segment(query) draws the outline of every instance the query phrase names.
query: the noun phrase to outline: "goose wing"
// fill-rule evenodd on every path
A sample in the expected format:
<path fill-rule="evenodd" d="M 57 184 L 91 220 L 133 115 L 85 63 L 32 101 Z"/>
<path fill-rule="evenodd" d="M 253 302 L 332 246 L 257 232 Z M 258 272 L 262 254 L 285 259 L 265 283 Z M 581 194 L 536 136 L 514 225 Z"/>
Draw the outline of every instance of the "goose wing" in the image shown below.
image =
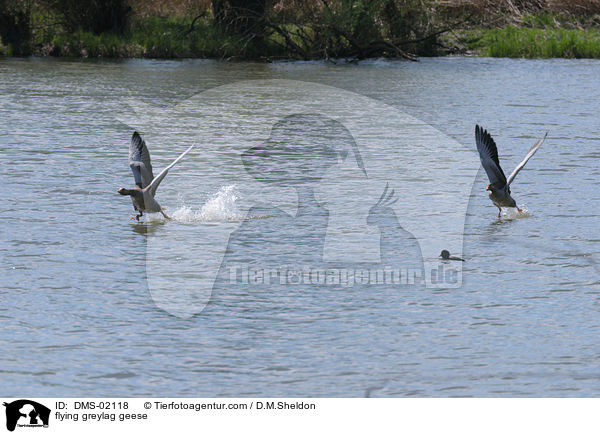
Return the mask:
<path fill-rule="evenodd" d="M 164 178 L 167 174 L 170 168 L 171 168 L 183 158 L 195 145 L 192 145 L 184 152 L 168 166 L 159 173 L 152 181 L 148 187 L 148 189 L 152 196 L 154 196 L 159 185 Z"/>
<path fill-rule="evenodd" d="M 134 132 L 131 139 L 129 150 L 129 164 L 134 176 L 136 184 L 141 188 L 147 187 L 153 181 L 153 175 L 149 151 L 143 139 L 138 132 Z"/>
<path fill-rule="evenodd" d="M 492 137 L 488 132 L 478 125 L 476 125 L 475 132 L 476 143 L 482 165 L 489 179 L 490 183 L 499 189 L 504 187 L 507 183 L 506 177 L 499 163 L 497 147 Z"/>
<path fill-rule="evenodd" d="M 525 157 L 513 171 L 509 176 L 507 181 L 509 185 L 514 179 L 518 173 L 525 165 L 528 161 L 535 153 L 540 147 L 546 138 L 548 133 L 546 131 L 546 134 L 532 146 Z"/>

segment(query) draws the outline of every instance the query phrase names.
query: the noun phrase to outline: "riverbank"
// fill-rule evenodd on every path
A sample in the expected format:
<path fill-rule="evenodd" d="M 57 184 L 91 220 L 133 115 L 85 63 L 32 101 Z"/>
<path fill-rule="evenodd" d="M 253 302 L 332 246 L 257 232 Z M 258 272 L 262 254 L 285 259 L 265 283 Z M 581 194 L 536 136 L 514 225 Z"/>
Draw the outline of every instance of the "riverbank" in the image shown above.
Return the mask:
<path fill-rule="evenodd" d="M 575 13 L 564 8 L 553 12 L 539 11 L 532 13 L 517 11 L 507 15 L 504 10 L 473 9 L 471 4 L 453 2 L 451 6 L 429 10 L 414 9 L 411 17 L 405 17 L 403 22 L 397 25 L 405 33 L 383 32 L 374 15 L 347 25 L 339 14 L 327 17 L 328 21 L 312 18 L 301 24 L 296 24 L 299 20 L 279 17 L 277 21 L 265 21 L 261 35 L 225 31 L 206 10 L 199 14 L 180 11 L 169 16 L 151 16 L 158 11 L 137 12 L 125 30 L 121 32 L 68 31 L 63 25 L 48 25 L 49 17 L 32 14 L 33 24 L 29 39 L 18 47 L 0 42 L 0 56 L 25 55 L 92 58 L 213 58 L 222 59 L 277 60 L 282 59 L 299 60 L 341 58 L 359 59 L 371 57 L 402 57 L 415 60 L 419 56 L 469 55 L 498 57 L 545 58 L 600 58 L 600 16 L 589 8 L 583 13 Z M 359 25 L 370 31 L 364 33 Z"/>
<path fill-rule="evenodd" d="M 74 57 L 89 58 L 217 58 L 224 59 L 245 58 L 239 55 L 243 42 L 219 33 L 214 27 L 200 24 L 202 30 L 183 36 L 191 24 L 183 20 L 155 18 L 147 20 L 129 33 L 122 35 L 108 33 L 97 35 L 90 32 L 60 33 L 49 35 L 35 42 L 31 54 L 38 56 Z M 600 58 L 600 31 L 596 29 L 535 28 L 517 27 L 511 25 L 503 28 L 493 29 L 459 29 L 441 38 L 443 45 L 435 55 L 467 54 L 479 56 L 525 58 Z M 287 58 L 288 53 L 279 49 L 274 43 L 260 55 L 252 56 L 266 60 Z M 0 45 L 0 55 L 9 56 L 14 54 L 11 46 Z"/>
<path fill-rule="evenodd" d="M 469 42 L 465 45 L 474 53 L 481 56 L 496 57 L 525 58 L 600 58 L 600 31 L 593 29 L 568 29 L 558 28 L 541 29 L 519 28 L 510 26 L 502 29 L 491 29 L 480 31 L 475 31 L 465 34 L 464 38 Z"/>
<path fill-rule="evenodd" d="M 527 58 L 600 58 L 600 16 L 579 16 L 541 12 L 537 14 L 528 14 L 509 21 L 501 27 L 479 27 L 475 26 L 458 30 L 445 36 L 448 47 L 458 53 L 492 57 Z"/>

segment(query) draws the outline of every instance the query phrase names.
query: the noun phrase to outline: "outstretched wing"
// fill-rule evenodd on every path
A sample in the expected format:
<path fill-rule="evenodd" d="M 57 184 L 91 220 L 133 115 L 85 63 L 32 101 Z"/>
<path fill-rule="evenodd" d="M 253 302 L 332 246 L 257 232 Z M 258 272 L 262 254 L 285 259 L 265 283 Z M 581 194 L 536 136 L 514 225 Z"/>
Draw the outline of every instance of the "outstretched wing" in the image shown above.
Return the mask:
<path fill-rule="evenodd" d="M 157 177 L 153 179 L 148 189 L 152 196 L 154 196 L 158 187 L 162 180 L 167 174 L 170 168 L 171 168 L 185 156 L 194 146 L 193 144 L 175 160 L 171 164 L 161 171 Z"/>
<path fill-rule="evenodd" d="M 503 188 L 507 183 L 505 174 L 501 168 L 499 163 L 497 147 L 492 137 L 488 132 L 478 125 L 476 125 L 475 132 L 476 143 L 482 165 L 488 176 L 490 183 L 494 185 L 497 189 Z"/>
<path fill-rule="evenodd" d="M 141 188 L 147 187 L 153 181 L 153 175 L 149 151 L 144 141 L 138 132 L 134 132 L 131 139 L 129 150 L 129 164 L 134 176 L 136 184 Z"/>
<path fill-rule="evenodd" d="M 543 138 L 539 140 L 532 146 L 523 160 L 513 171 L 509 176 L 507 181 L 509 185 L 514 179 L 518 173 L 525 165 L 528 161 L 535 153 L 540 147 L 548 135 L 547 131 Z"/>

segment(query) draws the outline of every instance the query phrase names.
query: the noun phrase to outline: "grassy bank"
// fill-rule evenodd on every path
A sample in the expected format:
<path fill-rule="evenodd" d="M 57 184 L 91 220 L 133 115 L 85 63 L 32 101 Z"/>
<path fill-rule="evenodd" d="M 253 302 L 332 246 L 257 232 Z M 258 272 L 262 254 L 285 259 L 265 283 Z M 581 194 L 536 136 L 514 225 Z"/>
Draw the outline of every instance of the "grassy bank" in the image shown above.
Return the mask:
<path fill-rule="evenodd" d="M 271 5 L 268 13 L 254 21 L 254 27 L 224 26 L 219 21 L 209 0 L 168 0 L 164 2 L 129 0 L 131 6 L 118 30 L 84 30 L 77 19 L 67 20 L 69 11 L 61 13 L 57 8 L 36 8 L 36 0 L 0 0 L 0 23 L 7 23 L 23 33 L 20 44 L 0 43 L 0 56 L 21 55 L 124 58 L 135 57 L 159 58 L 287 59 L 362 58 L 386 56 L 414 59 L 418 56 L 464 54 L 499 57 L 550 58 L 600 58 L 600 1 L 542 0 L 528 0 L 497 2 L 486 0 L 411 0 L 329 1 L 317 0 L 264 3 Z M 22 8 L 3 13 L 1 6 L 8 1 L 11 5 L 33 5 L 31 10 Z M 31 20 L 29 28 L 19 27 L 27 15 Z M 93 29 L 96 23 L 91 19 L 87 28 Z M 110 0 L 120 4 L 127 0 Z"/>
<path fill-rule="evenodd" d="M 487 28 L 477 27 L 459 30 L 449 42 L 459 47 L 459 51 L 468 52 L 482 56 L 520 58 L 600 58 L 600 16 L 596 15 L 586 16 L 577 16 L 570 14 L 555 14 L 543 12 L 536 14 L 531 14 L 523 16 L 498 28 Z"/>
<path fill-rule="evenodd" d="M 511 26 L 501 29 L 490 29 L 483 32 L 481 38 L 475 41 L 473 45 L 480 55 L 495 57 L 528 58 L 600 58 L 600 31 L 596 29 L 565 29 L 561 28 L 551 29 L 519 28 Z"/>
<path fill-rule="evenodd" d="M 139 20 L 132 28 L 121 34 L 108 32 L 99 34 L 79 30 L 75 32 L 54 31 L 40 32 L 33 39 L 33 54 L 40 55 L 93 58 L 98 57 L 120 58 L 137 57 L 160 58 L 171 58 L 192 57 L 207 58 L 220 57 L 228 51 L 221 48 L 231 46 L 233 52 L 238 50 L 235 39 L 221 33 L 212 25 L 204 21 L 194 23 L 193 31 L 189 31 L 191 27 L 192 19 L 180 18 L 150 17 Z"/>
<path fill-rule="evenodd" d="M 44 56 L 129 58 L 129 57 L 150 58 L 287 58 L 289 53 L 281 45 L 281 38 L 276 35 L 271 36 L 272 40 L 265 41 L 261 53 L 248 53 L 248 46 L 244 52 L 244 40 L 223 34 L 208 22 L 195 23 L 196 31 L 186 34 L 190 28 L 191 20 L 168 18 L 149 18 L 143 20 L 137 27 L 122 35 L 108 33 L 97 35 L 90 32 L 62 33 L 47 35 L 35 42 L 34 54 Z M 437 54 L 466 54 L 494 57 L 527 58 L 593 58 L 600 59 L 600 30 L 595 28 L 583 29 L 547 28 L 531 28 L 509 25 L 503 28 L 456 30 L 454 38 L 442 39 L 444 47 Z M 11 55 L 11 47 L 4 47 L 4 55 Z"/>
<path fill-rule="evenodd" d="M 436 30 L 432 17 L 431 0 L 292 0 L 283 2 L 272 0 L 169 0 L 162 2 L 134 0 L 0 0 L 0 37 L 6 41 L 6 51 L 19 55 L 39 55 L 93 57 L 199 57 L 257 59 L 313 59 L 350 57 L 358 59 L 382 56 L 411 58 L 415 55 L 435 54 L 434 45 Z"/>

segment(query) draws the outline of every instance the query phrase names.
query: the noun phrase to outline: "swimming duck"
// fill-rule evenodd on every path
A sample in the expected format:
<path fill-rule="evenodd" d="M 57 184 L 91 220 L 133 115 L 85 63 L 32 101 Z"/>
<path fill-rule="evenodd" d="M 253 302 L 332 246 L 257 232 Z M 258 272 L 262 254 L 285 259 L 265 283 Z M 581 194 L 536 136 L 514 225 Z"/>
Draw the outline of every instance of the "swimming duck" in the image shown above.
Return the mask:
<path fill-rule="evenodd" d="M 450 256 L 450 254 L 448 250 L 442 250 L 440 256 L 443 260 L 449 260 L 462 261 L 464 262 L 465 260 L 461 258 L 454 256 Z"/>
<path fill-rule="evenodd" d="M 170 168 L 182 159 L 195 145 L 192 145 L 168 166 L 160 172 L 158 176 L 154 177 L 153 175 L 149 152 L 145 142 L 138 132 L 134 132 L 132 136 L 129 148 L 129 164 L 134 176 L 136 185 L 133 189 L 119 188 L 118 193 L 122 195 L 130 195 L 134 209 L 140 213 L 134 217 L 139 221 L 144 212 L 160 212 L 167 219 L 171 219 L 163 211 L 160 205 L 154 198 L 158 187 L 161 182 L 167 174 Z"/>
<path fill-rule="evenodd" d="M 523 160 L 520 162 L 507 179 L 499 163 L 497 147 L 492 137 L 488 132 L 478 125 L 475 126 L 475 135 L 476 143 L 482 165 L 486 172 L 490 182 L 486 189 L 489 193 L 489 198 L 499 210 L 498 217 L 501 218 L 501 207 L 517 208 L 518 212 L 523 212 L 517 205 L 515 200 L 511 197 L 510 185 L 518 173 L 539 148 L 545 139 L 547 134 L 533 145 Z"/>

